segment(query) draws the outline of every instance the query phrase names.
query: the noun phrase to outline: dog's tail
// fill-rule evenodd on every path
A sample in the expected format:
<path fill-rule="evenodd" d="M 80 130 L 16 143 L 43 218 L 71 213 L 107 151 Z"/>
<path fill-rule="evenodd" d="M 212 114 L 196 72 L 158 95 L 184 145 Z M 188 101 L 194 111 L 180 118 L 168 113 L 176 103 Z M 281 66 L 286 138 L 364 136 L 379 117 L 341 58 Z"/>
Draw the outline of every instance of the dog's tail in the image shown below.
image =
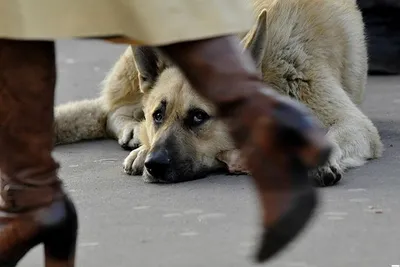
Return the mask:
<path fill-rule="evenodd" d="M 84 140 L 90 140 L 106 138 L 107 136 L 106 126 L 107 116 L 107 112 L 104 107 L 102 98 L 98 98 L 96 99 L 76 101 L 56 106 L 54 111 L 55 119 L 54 127 L 55 141 L 55 145 L 58 145 L 72 143 Z"/>

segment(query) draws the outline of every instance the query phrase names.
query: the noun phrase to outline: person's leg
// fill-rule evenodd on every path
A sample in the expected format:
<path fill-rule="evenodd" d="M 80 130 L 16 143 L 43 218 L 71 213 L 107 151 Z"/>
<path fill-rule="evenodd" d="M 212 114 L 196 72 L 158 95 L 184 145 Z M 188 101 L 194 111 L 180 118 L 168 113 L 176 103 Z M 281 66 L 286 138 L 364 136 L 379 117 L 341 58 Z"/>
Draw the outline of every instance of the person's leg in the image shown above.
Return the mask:
<path fill-rule="evenodd" d="M 185 42 L 159 47 L 160 51 L 169 57 L 183 72 L 196 90 L 216 106 L 220 117 L 226 122 L 237 145 L 242 151 L 245 160 L 254 178 L 261 197 L 264 210 L 264 221 L 267 231 L 262 250 L 258 257 L 258 261 L 264 261 L 279 251 L 297 235 L 311 217 L 316 204 L 315 191 L 307 178 L 308 170 L 326 162 L 330 149 L 323 134 L 306 108 L 298 102 L 279 96 L 270 89 L 262 82 L 254 64 L 247 53 L 243 52 L 238 39 L 232 36 L 226 36 L 197 41 Z"/>
<path fill-rule="evenodd" d="M 30 41 L 19 41 L 0 39 L 0 266 L 15 266 L 22 257 L 32 248 L 40 243 L 44 244 L 47 267 L 74 266 L 74 258 L 78 224 L 76 212 L 73 204 L 64 191 L 62 183 L 57 175 L 59 165 L 53 158 L 51 154 L 53 149 L 53 113 L 56 76 L 55 49 L 54 42 Z"/>

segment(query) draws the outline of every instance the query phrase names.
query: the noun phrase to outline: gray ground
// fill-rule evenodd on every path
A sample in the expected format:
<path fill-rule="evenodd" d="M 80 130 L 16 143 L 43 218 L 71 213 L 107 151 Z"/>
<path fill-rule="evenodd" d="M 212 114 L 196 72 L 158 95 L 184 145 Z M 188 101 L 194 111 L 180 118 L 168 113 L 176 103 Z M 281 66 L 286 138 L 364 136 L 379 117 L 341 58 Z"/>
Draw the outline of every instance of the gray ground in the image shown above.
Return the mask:
<path fill-rule="evenodd" d="M 125 175 L 122 170 L 122 161 L 127 154 L 113 141 L 96 141 L 57 147 L 55 154 L 62 164 L 61 174 L 77 205 L 80 217 L 80 230 L 77 266 L 116 267 L 120 266 L 201 267 L 207 266 L 224 267 L 239 267 L 252 266 L 251 258 L 256 235 L 260 229 L 255 196 L 251 183 L 246 176 L 212 177 L 197 181 L 171 185 L 158 185 L 144 184 L 139 178 Z M 372 162 L 360 168 L 349 171 L 339 185 L 320 190 L 322 201 L 318 214 L 313 222 L 295 243 L 276 259 L 264 265 L 278 267 L 386 267 L 400 263 L 399 245 L 400 239 L 400 182 L 398 175 L 400 156 L 400 77 L 372 77 L 369 81 L 367 99 L 364 109 L 379 127 L 386 149 L 383 158 Z M 92 41 L 63 41 L 58 43 L 59 78 L 57 88 L 57 103 L 94 96 L 98 94 L 99 83 L 125 47 Z M 20 266 L 42 266 L 42 247 L 38 247 L 28 254 Z"/>

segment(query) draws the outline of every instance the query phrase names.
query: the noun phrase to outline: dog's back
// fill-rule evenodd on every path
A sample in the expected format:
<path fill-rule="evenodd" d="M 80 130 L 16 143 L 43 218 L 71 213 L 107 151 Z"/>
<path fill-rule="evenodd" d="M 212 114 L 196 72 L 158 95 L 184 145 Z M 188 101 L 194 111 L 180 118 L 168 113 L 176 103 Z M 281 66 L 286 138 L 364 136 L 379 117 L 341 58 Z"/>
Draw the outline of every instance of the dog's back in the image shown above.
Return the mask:
<path fill-rule="evenodd" d="M 355 103 L 361 104 L 367 77 L 367 54 L 362 17 L 355 0 L 253 0 L 255 16 L 259 15 L 263 10 L 267 10 L 267 20 L 265 50 L 261 68 L 264 80 L 282 92 L 300 98 L 296 89 L 296 81 L 306 81 L 312 79 L 321 68 L 328 68 L 337 80 L 341 81 L 343 88 Z"/>

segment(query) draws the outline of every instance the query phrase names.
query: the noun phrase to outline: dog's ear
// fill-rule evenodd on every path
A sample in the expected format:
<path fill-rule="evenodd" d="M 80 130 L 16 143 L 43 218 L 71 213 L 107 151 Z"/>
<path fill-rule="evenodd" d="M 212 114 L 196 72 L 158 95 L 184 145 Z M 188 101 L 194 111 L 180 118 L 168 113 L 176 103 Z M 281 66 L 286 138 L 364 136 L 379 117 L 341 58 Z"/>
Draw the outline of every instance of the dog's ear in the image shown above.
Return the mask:
<path fill-rule="evenodd" d="M 133 48 L 133 55 L 136 66 L 138 70 L 139 80 L 139 84 L 140 90 L 144 93 L 148 92 L 149 89 L 153 86 L 156 81 L 159 74 L 159 59 L 156 51 L 152 47 L 144 46 L 140 46 Z"/>
<path fill-rule="evenodd" d="M 263 58 L 265 52 L 266 46 L 266 27 L 267 27 L 266 23 L 267 13 L 265 9 L 264 9 L 259 16 L 257 20 L 255 29 L 254 30 L 252 36 L 250 36 L 245 46 L 246 48 L 245 49 L 249 52 L 257 67 L 259 68 Z"/>

